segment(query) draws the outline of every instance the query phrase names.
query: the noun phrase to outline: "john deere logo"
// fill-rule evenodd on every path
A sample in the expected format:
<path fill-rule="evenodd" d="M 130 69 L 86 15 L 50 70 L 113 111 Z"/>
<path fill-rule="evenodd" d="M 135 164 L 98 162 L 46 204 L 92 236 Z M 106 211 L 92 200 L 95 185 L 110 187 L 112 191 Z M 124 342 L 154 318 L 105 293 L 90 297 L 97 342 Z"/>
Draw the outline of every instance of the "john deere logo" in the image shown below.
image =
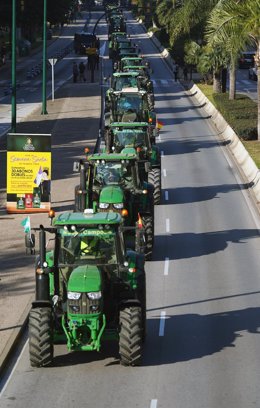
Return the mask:
<path fill-rule="evenodd" d="M 35 148 L 32 143 L 32 139 L 31 138 L 27 138 L 26 143 L 23 148 L 25 151 L 34 151 L 35 149 Z"/>

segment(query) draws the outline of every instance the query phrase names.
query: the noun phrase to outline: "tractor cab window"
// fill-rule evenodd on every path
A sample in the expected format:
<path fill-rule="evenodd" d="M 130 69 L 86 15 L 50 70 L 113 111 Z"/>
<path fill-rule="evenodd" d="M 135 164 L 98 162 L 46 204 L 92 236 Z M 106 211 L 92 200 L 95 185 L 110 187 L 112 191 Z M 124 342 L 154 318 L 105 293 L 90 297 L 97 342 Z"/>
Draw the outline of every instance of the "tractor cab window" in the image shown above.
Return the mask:
<path fill-rule="evenodd" d="M 132 87 L 137 87 L 137 79 L 134 77 L 118 77 L 114 80 L 114 84 L 112 84 L 112 88 L 116 91 L 120 91 L 125 88 Z"/>
<path fill-rule="evenodd" d="M 122 147 L 132 147 L 137 148 L 135 147 L 143 146 L 145 143 L 145 134 L 143 131 L 127 129 L 126 130 L 116 131 L 114 134 L 114 141 L 115 145 Z"/>
<path fill-rule="evenodd" d="M 112 233 L 105 233 L 95 230 L 91 236 L 91 230 L 87 230 L 87 235 L 84 231 L 77 233 L 64 233 L 60 238 L 59 263 L 67 265 L 80 265 L 87 262 L 95 264 L 113 264 L 117 262 L 117 259 L 115 245 L 115 235 Z"/>
<path fill-rule="evenodd" d="M 99 184 L 106 185 L 113 185 L 124 184 L 125 179 L 127 179 L 130 175 L 131 177 L 131 169 L 126 163 L 118 162 L 113 162 L 111 163 L 100 163 L 96 165 L 96 179 Z"/>
<path fill-rule="evenodd" d="M 142 108 L 142 97 L 139 95 L 130 95 L 125 96 L 121 96 L 120 98 L 118 98 L 117 106 L 118 104 L 118 111 L 122 114 L 126 111 L 127 111 L 131 110 L 135 112 L 139 112 Z"/>

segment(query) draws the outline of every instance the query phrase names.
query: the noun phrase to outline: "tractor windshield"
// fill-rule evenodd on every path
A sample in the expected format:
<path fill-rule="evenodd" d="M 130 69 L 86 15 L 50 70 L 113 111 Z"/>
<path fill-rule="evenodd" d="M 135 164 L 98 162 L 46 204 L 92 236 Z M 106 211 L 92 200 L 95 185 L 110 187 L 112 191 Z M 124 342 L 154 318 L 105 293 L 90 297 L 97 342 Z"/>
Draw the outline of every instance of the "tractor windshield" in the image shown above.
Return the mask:
<path fill-rule="evenodd" d="M 135 112 L 137 112 L 141 110 L 143 106 L 143 102 L 142 97 L 141 95 L 127 95 L 123 96 L 120 96 L 117 101 L 117 111 L 122 114 L 127 111 L 131 110 Z"/>
<path fill-rule="evenodd" d="M 112 83 L 112 88 L 116 91 L 120 91 L 124 88 L 135 87 L 137 87 L 137 79 L 136 77 L 128 76 L 130 77 L 124 76 L 115 78 L 114 79 Z"/>
<path fill-rule="evenodd" d="M 112 185 L 125 184 L 125 181 L 129 178 L 131 178 L 131 166 L 127 165 L 127 163 L 117 162 L 107 162 L 103 163 L 96 163 L 96 179 L 99 184 L 106 185 Z"/>
<path fill-rule="evenodd" d="M 146 141 L 145 137 L 145 133 L 141 130 L 137 130 L 125 129 L 126 130 L 115 131 L 114 136 L 114 144 L 120 147 L 136 147 L 145 145 Z"/>
<path fill-rule="evenodd" d="M 78 232 L 69 232 L 63 231 L 59 238 L 59 264 L 68 265 L 81 265 L 86 263 L 97 264 L 113 264 L 117 263 L 117 259 L 115 245 L 115 233 L 101 230 L 90 230 L 92 229 L 85 230 L 83 229 Z"/>

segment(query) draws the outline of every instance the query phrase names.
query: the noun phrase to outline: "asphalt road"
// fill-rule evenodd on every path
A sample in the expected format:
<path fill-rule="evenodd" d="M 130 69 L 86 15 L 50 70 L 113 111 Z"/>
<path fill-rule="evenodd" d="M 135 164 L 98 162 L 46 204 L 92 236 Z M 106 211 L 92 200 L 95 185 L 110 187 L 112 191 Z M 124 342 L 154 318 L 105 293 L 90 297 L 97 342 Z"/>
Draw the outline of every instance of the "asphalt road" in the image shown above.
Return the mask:
<path fill-rule="evenodd" d="M 107 343 L 101 353 L 78 353 L 68 354 L 65 345 L 55 346 L 54 368 L 32 369 L 29 364 L 27 344 L 20 357 L 13 374 L 0 399 L 1 408 L 11 407 L 20 408 L 27 406 L 36 407 L 71 408 L 77 406 L 104 408 L 170 408 L 248 408 L 257 406 L 260 395 L 259 377 L 260 355 L 259 327 L 260 323 L 259 295 L 260 291 L 259 265 L 260 261 L 259 219 L 252 216 L 253 209 L 246 188 L 229 156 L 219 142 L 215 131 L 204 114 L 185 93 L 179 83 L 175 83 L 167 67 L 140 26 L 128 17 L 129 30 L 141 43 L 143 53 L 150 58 L 154 77 L 157 115 L 164 124 L 159 142 L 163 154 L 162 163 L 163 203 L 156 207 L 155 224 L 156 238 L 154 260 L 146 264 L 147 282 L 147 304 L 148 332 L 142 367 L 128 368 L 120 366 L 116 357 L 116 347 Z"/>

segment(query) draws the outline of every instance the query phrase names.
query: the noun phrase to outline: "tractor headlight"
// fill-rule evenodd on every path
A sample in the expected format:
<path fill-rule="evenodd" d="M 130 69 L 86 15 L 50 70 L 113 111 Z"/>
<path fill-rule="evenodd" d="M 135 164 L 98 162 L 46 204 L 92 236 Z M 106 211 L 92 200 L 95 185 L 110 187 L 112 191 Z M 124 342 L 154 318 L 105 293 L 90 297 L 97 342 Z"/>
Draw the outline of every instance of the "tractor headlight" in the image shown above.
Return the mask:
<path fill-rule="evenodd" d="M 99 203 L 99 208 L 103 209 L 107 209 L 109 207 L 109 203 Z"/>
<path fill-rule="evenodd" d="M 116 203 L 118 204 L 113 204 L 113 207 L 116 209 L 123 209 L 123 203 Z"/>
<path fill-rule="evenodd" d="M 68 299 L 73 300 L 79 300 L 81 296 L 81 293 L 79 292 L 68 292 Z"/>
<path fill-rule="evenodd" d="M 99 292 L 91 292 L 87 293 L 88 298 L 91 300 L 96 300 L 100 299 L 102 295 L 101 291 L 97 291 Z"/>

